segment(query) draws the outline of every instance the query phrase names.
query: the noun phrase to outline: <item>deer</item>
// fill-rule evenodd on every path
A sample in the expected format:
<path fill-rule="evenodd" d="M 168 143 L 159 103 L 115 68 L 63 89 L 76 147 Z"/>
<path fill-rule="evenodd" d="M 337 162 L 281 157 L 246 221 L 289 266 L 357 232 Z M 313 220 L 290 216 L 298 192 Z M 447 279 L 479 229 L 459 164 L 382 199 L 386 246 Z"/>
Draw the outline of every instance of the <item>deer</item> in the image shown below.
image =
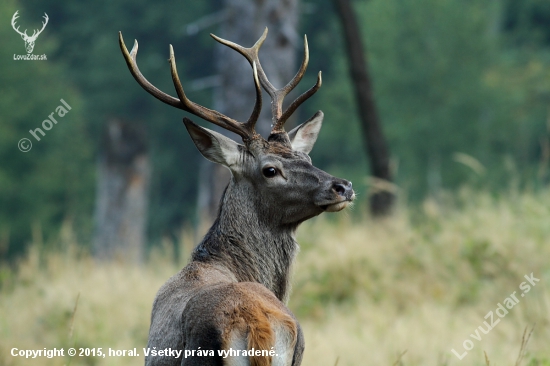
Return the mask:
<path fill-rule="evenodd" d="M 286 86 L 278 90 L 269 81 L 259 61 L 258 52 L 267 35 L 267 28 L 253 47 L 247 48 L 210 34 L 216 41 L 242 54 L 251 65 L 255 91 L 255 103 L 248 121 L 241 122 L 197 104 L 187 98 L 179 78 L 172 44 L 169 49 L 169 64 L 177 98 L 164 93 L 147 81 L 138 68 L 136 59 L 138 48 L 137 39 L 129 52 L 119 31 L 119 44 L 130 72 L 140 86 L 157 99 L 240 136 L 242 144 L 220 133 L 200 126 L 185 117 L 183 122 L 194 144 L 205 158 L 230 169 L 231 177 L 222 196 L 217 217 L 203 239 L 193 250 L 188 264 L 160 288 L 153 302 L 145 365 L 207 365 L 297 366 L 301 364 L 305 344 L 302 330 L 296 318 L 286 305 L 289 297 L 291 267 L 299 247 L 296 238 L 296 230 L 301 223 L 322 213 L 342 211 L 356 198 L 350 181 L 334 177 L 313 165 L 309 154 L 319 134 L 324 115 L 320 110 L 308 120 L 286 133 L 284 124 L 297 108 L 322 86 L 321 71 L 315 85 L 298 97 L 283 111 L 283 98 L 299 84 L 309 63 L 308 37 L 304 37 L 304 56 L 298 72 Z M 272 99 L 272 131 L 267 139 L 256 132 L 255 128 L 262 106 L 262 86 Z"/>
<path fill-rule="evenodd" d="M 42 32 L 45 28 L 49 20 L 48 16 L 45 12 L 43 17 L 44 19 L 42 28 L 39 30 L 35 29 L 30 37 L 26 34 L 27 30 L 23 32 L 19 31 L 19 26 L 16 27 L 16 21 L 19 16 L 17 10 L 13 16 L 11 22 L 12 28 L 19 34 L 20 34 L 25 43 L 25 47 L 28 54 L 32 53 L 34 48 L 36 39 Z"/>

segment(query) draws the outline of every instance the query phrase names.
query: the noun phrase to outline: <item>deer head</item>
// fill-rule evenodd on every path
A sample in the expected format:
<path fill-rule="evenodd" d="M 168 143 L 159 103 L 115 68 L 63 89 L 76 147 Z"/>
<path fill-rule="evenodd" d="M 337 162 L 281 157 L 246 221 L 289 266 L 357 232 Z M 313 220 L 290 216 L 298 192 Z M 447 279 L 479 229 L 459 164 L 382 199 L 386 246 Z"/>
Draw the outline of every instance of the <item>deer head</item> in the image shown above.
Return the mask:
<path fill-rule="evenodd" d="M 28 54 L 32 53 L 37 38 L 47 25 L 49 19 L 46 13 L 43 17 L 45 21 L 41 23 L 44 25 L 40 30 L 34 30 L 32 35 L 30 36 L 27 35 L 27 29 L 23 32 L 19 31 L 19 26 L 16 27 L 16 20 L 19 16 L 17 10 L 12 18 L 11 24 L 14 30 L 19 34 L 20 34 L 25 43 L 25 47 Z"/>
<path fill-rule="evenodd" d="M 230 169 L 232 178 L 222 201 L 218 222 L 223 221 L 223 212 L 234 211 L 230 216 L 237 215 L 270 227 L 285 225 L 295 227 L 305 220 L 321 213 L 339 211 L 346 207 L 355 197 L 351 182 L 334 177 L 313 166 L 308 154 L 316 141 L 324 115 L 320 110 L 310 119 L 287 133 L 284 128 L 285 123 L 295 110 L 321 87 L 322 80 L 319 72 L 316 84 L 300 96 L 283 112 L 283 98 L 295 88 L 305 73 L 309 59 L 308 45 L 305 37 L 304 56 L 300 69 L 292 80 L 281 89 L 277 89 L 269 82 L 258 58 L 258 52 L 267 35 L 267 28 L 253 47 L 246 48 L 211 34 L 217 41 L 235 50 L 244 56 L 252 66 L 256 95 L 255 105 L 247 122 L 239 122 L 218 112 L 199 105 L 189 100 L 184 92 L 177 72 L 173 49 L 170 44 L 170 61 L 172 78 L 178 98 L 173 97 L 161 91 L 147 81 L 138 68 L 136 60 L 138 45 L 137 40 L 129 53 L 120 32 L 119 37 L 120 46 L 132 75 L 143 88 L 160 101 L 193 114 L 207 121 L 239 135 L 243 139 L 241 144 L 219 133 L 199 126 L 185 117 L 183 121 L 193 141 L 203 156 Z M 261 86 L 265 89 L 272 99 L 272 131 L 266 140 L 256 132 L 255 128 L 262 106 Z M 248 224 L 241 218 L 241 231 Z"/>

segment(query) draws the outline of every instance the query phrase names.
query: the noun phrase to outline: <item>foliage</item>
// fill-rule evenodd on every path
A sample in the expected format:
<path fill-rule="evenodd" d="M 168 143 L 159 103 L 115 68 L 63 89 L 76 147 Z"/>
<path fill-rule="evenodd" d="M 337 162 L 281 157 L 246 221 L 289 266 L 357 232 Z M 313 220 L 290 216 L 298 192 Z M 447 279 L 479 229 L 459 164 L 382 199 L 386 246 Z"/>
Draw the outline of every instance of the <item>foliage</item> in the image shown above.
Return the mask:
<path fill-rule="evenodd" d="M 0 51 L 0 59 L 4 60 L 0 72 L 0 144 L 0 241 L 0 257 L 22 251 L 24 244 L 32 240 L 39 241 L 56 231 L 63 220 L 69 220 L 80 226 L 82 234 L 89 234 L 89 219 L 92 197 L 90 193 L 94 189 L 93 172 L 91 168 L 93 144 L 88 134 L 81 109 L 83 102 L 79 92 L 65 77 L 63 64 L 50 59 L 59 46 L 58 38 L 46 29 L 37 41 L 34 53 L 47 55 L 49 61 L 14 61 L 13 54 L 25 54 L 22 39 L 9 27 L 1 27 L 0 36 L 4 41 Z M 60 99 L 64 99 L 72 108 L 63 118 L 57 118 L 58 123 L 48 131 L 37 141 L 28 131 L 42 127 L 42 122 L 61 104 Z M 0 22 L 8 25 L 17 9 L 22 18 L 31 18 L 32 12 L 26 12 L 12 0 L 0 3 Z M 33 144 L 32 150 L 25 153 L 18 150 L 18 140 L 28 138 Z"/>
<path fill-rule="evenodd" d="M 11 54 L 23 51 L 21 38 L 7 26 L 3 28 L 0 111 L 2 120 L 0 140 L 0 257 L 22 251 L 30 238 L 33 224 L 35 235 L 49 237 L 52 227 L 68 219 L 76 222 L 83 243 L 89 242 L 95 193 L 94 171 L 100 133 L 107 119 L 119 118 L 147 126 L 153 165 L 149 233 L 153 245 L 166 237 L 177 237 L 183 225 L 193 223 L 197 192 L 199 156 L 180 122 L 183 114 L 151 98 L 131 79 L 118 48 L 118 31 L 122 31 L 128 48 L 136 38 L 140 41 L 139 65 L 146 76 L 161 89 L 173 93 L 167 61 L 168 43 L 174 45 L 182 82 L 192 100 L 211 107 L 212 89 L 193 90 L 194 80 L 215 73 L 214 45 L 207 33 L 216 31 L 216 24 L 204 27 L 195 35 L 188 34 L 185 26 L 221 9 L 220 1 L 186 2 L 170 1 L 154 5 L 143 0 L 64 2 L 28 0 L 10 0 L 0 5 L 3 24 L 9 24 L 12 14 L 19 8 L 22 23 L 35 24 L 44 10 L 51 18 L 35 49 L 48 55 L 48 62 L 13 62 Z M 361 23 L 382 123 L 389 142 L 400 199 L 420 203 L 427 194 L 438 198 L 445 189 L 457 189 L 464 184 L 500 191 L 516 186 L 540 189 L 550 181 L 550 136 L 548 104 L 550 97 L 549 5 L 543 0 L 512 1 L 458 0 L 372 0 L 353 3 Z M 317 70 L 323 70 L 323 88 L 300 109 L 297 121 L 303 121 L 321 108 L 327 118 L 312 157 L 316 165 L 335 175 L 352 180 L 361 201 L 366 201 L 368 165 L 360 135 L 339 25 L 330 0 L 302 3 L 300 34 L 307 33 L 311 53 L 309 70 L 299 89 L 303 91 L 314 83 Z M 58 125 L 26 155 L 13 148 L 55 108 L 61 97 L 71 103 L 70 128 Z"/>
<path fill-rule="evenodd" d="M 375 84 L 375 94 L 381 113 L 381 119 L 390 144 L 397 183 L 414 202 L 428 193 L 435 194 L 442 188 L 456 188 L 466 183 L 498 190 L 507 187 L 511 175 L 519 173 L 522 184 L 541 185 L 548 181 L 548 177 L 537 176 L 541 164 L 547 166 L 549 161 L 543 159 L 541 140 L 549 141 L 550 134 L 546 130 L 550 84 L 547 74 L 549 63 L 547 43 L 532 41 L 529 48 L 516 46 L 511 40 L 517 38 L 515 30 L 505 28 L 504 16 L 514 5 L 501 6 L 499 2 L 444 0 L 426 0 L 414 2 L 374 0 L 367 2 L 356 2 L 355 7 L 363 28 L 371 75 Z M 358 163 L 364 166 L 365 160 L 357 158 L 362 152 L 358 134 L 352 132 L 357 124 L 338 28 L 332 19 L 326 15 L 322 25 L 328 32 L 315 35 L 324 43 L 314 44 L 323 50 L 329 48 L 336 52 L 324 52 L 330 59 L 323 58 L 323 66 L 330 65 L 325 75 L 325 90 L 320 93 L 321 103 L 328 112 L 329 120 L 319 141 L 328 147 L 322 153 L 314 152 L 324 163 L 335 165 L 352 175 L 357 174 Z M 485 169 L 480 173 L 456 158 L 458 154 L 466 154 Z M 548 25 L 538 22 L 535 32 L 546 31 Z M 521 31 L 524 38 L 532 29 L 526 26 Z M 528 17 L 521 24 L 534 24 L 535 20 Z M 519 7 L 531 15 L 532 6 Z M 328 14 L 328 3 L 319 13 Z"/>
<path fill-rule="evenodd" d="M 193 21 L 202 14 L 212 11 L 212 2 L 167 1 L 156 7 L 145 1 L 124 1 L 50 2 L 22 0 L 29 8 L 38 9 L 48 7 L 53 19 L 58 19 L 52 26 L 53 30 L 63 36 L 63 47 L 54 55 L 68 64 L 66 70 L 68 78 L 77 83 L 86 97 L 84 108 L 93 138 L 97 140 L 106 121 L 111 118 L 118 118 L 146 126 L 152 158 L 153 172 L 150 202 L 150 231 L 153 238 L 174 235 L 185 221 L 193 221 L 193 209 L 197 192 L 196 185 L 199 156 L 181 122 L 182 114 L 153 98 L 139 87 L 128 71 L 118 44 L 118 32 L 122 31 L 127 47 L 131 48 L 135 39 L 139 41 L 138 63 L 142 72 L 160 89 L 175 95 L 167 61 L 169 44 L 173 44 L 182 79 L 187 91 L 193 79 L 211 74 L 214 69 L 211 49 L 202 46 L 205 42 L 213 43 L 205 32 L 197 36 L 187 36 L 185 25 Z M 189 93 L 195 102 L 208 105 L 209 93 Z"/>

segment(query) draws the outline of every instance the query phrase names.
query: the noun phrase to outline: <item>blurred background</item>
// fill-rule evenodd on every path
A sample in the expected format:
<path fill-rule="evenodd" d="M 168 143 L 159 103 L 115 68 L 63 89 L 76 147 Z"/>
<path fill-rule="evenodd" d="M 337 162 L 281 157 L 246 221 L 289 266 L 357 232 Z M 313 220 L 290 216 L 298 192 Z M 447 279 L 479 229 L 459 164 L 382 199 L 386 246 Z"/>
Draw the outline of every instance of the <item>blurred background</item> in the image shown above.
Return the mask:
<path fill-rule="evenodd" d="M 175 96 L 169 72 L 168 45 L 173 43 L 183 86 L 193 100 L 244 121 L 254 105 L 250 67 L 241 55 L 223 48 L 208 36 L 214 33 L 250 47 L 267 25 L 271 30 L 261 56 L 275 85 L 281 87 L 292 78 L 302 58 L 302 36 L 307 33 L 311 55 L 308 73 L 298 88 L 303 92 L 313 85 L 318 71 L 323 71 L 323 88 L 298 111 L 294 123 L 302 123 L 320 108 L 325 112 L 325 125 L 312 155 L 316 166 L 353 181 L 360 198 L 359 207 L 368 201 L 370 166 L 349 64 L 341 17 L 331 1 L 273 1 L 269 2 L 237 1 L 168 2 L 153 6 L 147 3 L 116 1 L 85 3 L 30 1 L 3 1 L 2 10 L 4 54 L 0 77 L 2 81 L 0 252 L 4 260 L 22 252 L 35 234 L 47 239 L 56 235 L 62 222 L 69 220 L 83 244 L 91 245 L 98 190 L 98 159 L 106 150 L 104 136 L 108 123 L 124 123 L 129 142 L 111 142 L 144 146 L 126 146 L 130 166 L 137 155 L 147 155 L 151 182 L 143 191 L 149 202 L 145 221 L 147 246 L 154 245 L 164 237 L 176 238 L 186 224 L 196 225 L 199 188 L 210 181 L 198 179 L 202 161 L 180 121 L 184 113 L 155 100 L 138 86 L 128 71 L 118 45 L 118 32 L 122 30 L 128 49 L 139 40 L 138 66 L 150 81 L 164 91 Z M 412 205 L 443 191 L 452 191 L 464 185 L 486 189 L 498 194 L 512 185 L 541 190 L 549 182 L 550 56 L 550 5 L 543 0 L 455 1 L 424 0 L 420 1 L 353 1 L 380 124 L 388 146 L 391 174 L 402 201 Z M 51 20 L 36 42 L 34 54 L 47 54 L 47 62 L 13 61 L 11 54 L 25 54 L 24 43 L 8 24 L 17 9 L 20 28 L 39 29 L 45 11 Z M 58 106 L 62 97 L 73 109 L 38 142 L 29 134 Z M 233 55 L 238 69 L 242 92 L 234 85 L 225 86 L 224 64 Z M 287 52 L 286 80 L 269 55 Z M 35 144 L 30 152 L 22 153 L 15 148 L 18 140 L 27 137 Z M 289 43 L 282 51 L 274 49 L 276 40 Z M 229 100 L 218 101 L 220 93 Z"/>
<path fill-rule="evenodd" d="M 310 59 L 307 73 L 288 103 L 313 85 L 320 69 L 324 86 L 296 112 L 289 125 L 300 124 L 320 109 L 325 113 L 324 125 L 311 156 L 316 166 L 336 176 L 351 180 L 359 197 L 353 211 L 308 222 L 301 232 L 302 264 L 298 262 L 293 310 L 302 316 L 318 355 L 332 364 L 370 364 L 356 350 L 361 346 L 381 356 L 371 364 L 453 364 L 457 360 L 449 349 L 459 347 L 488 311 L 517 287 L 525 274 L 533 272 L 550 280 L 546 258 L 550 247 L 550 3 L 546 0 L 217 0 L 187 1 L 99 0 L 93 1 L 5 0 L 0 3 L 0 286 L 4 299 L 0 309 L 23 308 L 30 298 L 47 305 L 41 310 L 28 308 L 14 324 L 2 313 L 5 339 L 32 339 L 36 348 L 79 342 L 90 347 L 109 346 L 108 325 L 75 342 L 72 330 L 81 290 L 101 287 L 103 301 L 89 303 L 87 328 L 115 313 L 117 304 L 128 303 L 117 317 L 129 320 L 115 329 L 132 329 L 117 341 L 130 349 L 146 341 L 150 307 L 156 288 L 186 262 L 188 253 L 215 216 L 218 199 L 228 175 L 200 157 L 180 120 L 185 115 L 210 128 L 197 118 L 159 102 L 140 88 L 128 71 L 117 42 L 120 30 L 129 49 L 139 40 L 138 65 L 145 76 L 162 91 L 175 96 L 168 63 L 168 45 L 173 44 L 182 85 L 191 100 L 242 121 L 250 115 L 254 102 L 252 74 L 246 59 L 211 39 L 209 32 L 250 47 L 268 26 L 269 33 L 259 57 L 274 86 L 283 87 L 298 69 L 303 53 L 303 34 L 308 36 Z M 523 327 L 537 321 L 540 333 L 529 365 L 549 365 L 548 286 L 543 280 L 532 306 L 521 311 L 493 342 L 475 348 L 471 364 L 485 364 L 481 350 L 493 349 L 493 356 L 508 360 L 518 353 Z M 50 18 L 32 53 L 47 56 L 47 61 L 14 60 L 26 52 L 24 42 L 11 25 L 15 11 L 20 31 L 42 28 L 44 12 Z M 344 327 L 342 347 L 319 346 L 338 325 Z M 0 364 L 18 364 L 6 348 L 0 347 Z M 263 131 L 269 127 L 269 96 L 264 95 Z M 22 137 L 32 141 L 32 150 L 23 153 L 16 146 Z M 64 117 L 56 117 L 62 98 L 71 108 Z M 42 124 L 53 112 L 58 123 L 46 131 Z M 354 329 L 360 318 L 375 328 Z M 469 320 L 456 328 L 456 313 Z M 413 336 L 426 323 L 425 338 Z M 44 130 L 39 142 L 29 131 Z M 373 320 L 378 308 L 387 320 Z M 362 309 L 361 304 L 371 304 L 372 313 Z M 305 361 L 317 365 L 311 352 Z M 103 362 L 89 357 L 84 364 Z M 68 284 L 68 277 L 84 281 Z M 393 328 L 378 339 L 372 336 Z M 138 296 L 140 309 L 132 309 Z"/>

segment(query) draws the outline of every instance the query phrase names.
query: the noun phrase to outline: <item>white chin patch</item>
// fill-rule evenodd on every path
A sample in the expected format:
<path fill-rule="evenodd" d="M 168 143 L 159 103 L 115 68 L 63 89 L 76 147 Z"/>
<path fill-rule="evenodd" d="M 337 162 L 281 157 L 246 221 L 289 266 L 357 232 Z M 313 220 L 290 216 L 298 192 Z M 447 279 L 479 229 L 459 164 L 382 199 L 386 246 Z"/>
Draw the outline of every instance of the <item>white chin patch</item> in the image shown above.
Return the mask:
<path fill-rule="evenodd" d="M 328 212 L 337 212 L 342 210 L 348 206 L 349 202 L 350 201 L 345 201 L 337 203 L 328 206 L 325 211 Z"/>

